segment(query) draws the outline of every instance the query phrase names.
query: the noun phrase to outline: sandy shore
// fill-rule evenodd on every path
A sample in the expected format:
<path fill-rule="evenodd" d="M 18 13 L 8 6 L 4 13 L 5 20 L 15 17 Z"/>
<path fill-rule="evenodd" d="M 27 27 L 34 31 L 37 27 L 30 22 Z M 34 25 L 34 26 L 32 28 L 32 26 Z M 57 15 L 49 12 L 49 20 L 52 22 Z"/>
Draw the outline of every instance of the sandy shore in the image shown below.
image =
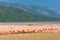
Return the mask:
<path fill-rule="evenodd" d="M 12 34 L 4 35 L 0 35 L 0 40 L 60 40 L 60 33 L 21 33 L 19 34 Z"/>

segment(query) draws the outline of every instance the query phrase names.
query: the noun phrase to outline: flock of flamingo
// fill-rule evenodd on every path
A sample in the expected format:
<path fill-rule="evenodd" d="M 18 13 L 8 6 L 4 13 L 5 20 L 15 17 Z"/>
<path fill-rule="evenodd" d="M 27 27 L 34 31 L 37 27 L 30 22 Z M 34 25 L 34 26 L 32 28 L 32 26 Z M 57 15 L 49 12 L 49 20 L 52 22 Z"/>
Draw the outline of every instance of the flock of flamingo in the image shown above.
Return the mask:
<path fill-rule="evenodd" d="M 5 34 L 13 34 L 26 33 L 36 33 L 41 32 L 39 33 L 44 32 L 51 32 L 55 33 L 60 32 L 60 26 L 59 28 L 60 24 L 43 24 L 41 25 L 23 25 L 25 26 L 21 25 L 0 25 L 0 35 Z"/>

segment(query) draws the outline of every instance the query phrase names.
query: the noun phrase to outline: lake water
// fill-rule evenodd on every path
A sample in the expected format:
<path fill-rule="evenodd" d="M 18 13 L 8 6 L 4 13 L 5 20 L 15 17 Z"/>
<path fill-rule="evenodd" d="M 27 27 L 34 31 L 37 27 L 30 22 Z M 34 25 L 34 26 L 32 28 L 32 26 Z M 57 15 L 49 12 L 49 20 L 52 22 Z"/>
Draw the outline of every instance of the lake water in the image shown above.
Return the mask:
<path fill-rule="evenodd" d="M 60 24 L 60 22 L 0 22 L 0 25 L 21 25 L 32 24 L 40 25 L 41 24 Z"/>

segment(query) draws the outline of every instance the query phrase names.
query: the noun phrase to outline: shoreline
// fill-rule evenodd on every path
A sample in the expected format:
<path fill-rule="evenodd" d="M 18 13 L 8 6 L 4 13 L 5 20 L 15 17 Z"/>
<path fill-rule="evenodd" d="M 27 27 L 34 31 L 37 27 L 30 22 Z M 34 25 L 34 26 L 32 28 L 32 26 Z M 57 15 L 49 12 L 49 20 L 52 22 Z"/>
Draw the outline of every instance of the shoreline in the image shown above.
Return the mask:
<path fill-rule="evenodd" d="M 31 24 L 35 25 L 46 24 L 60 24 L 60 22 L 0 22 L 0 25 L 26 25 Z"/>

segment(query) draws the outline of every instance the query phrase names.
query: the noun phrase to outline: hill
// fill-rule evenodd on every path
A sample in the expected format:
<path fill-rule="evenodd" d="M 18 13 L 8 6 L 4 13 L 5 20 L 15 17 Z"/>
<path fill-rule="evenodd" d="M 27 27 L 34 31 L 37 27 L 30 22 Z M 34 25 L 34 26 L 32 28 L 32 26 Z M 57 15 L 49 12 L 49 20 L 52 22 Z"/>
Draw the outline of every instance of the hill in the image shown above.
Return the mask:
<path fill-rule="evenodd" d="M 32 22 L 43 21 L 60 21 L 60 19 L 59 18 L 51 17 L 45 15 L 41 15 L 36 13 L 35 14 L 30 12 L 31 11 L 25 11 L 24 8 L 22 9 L 19 8 L 21 7 L 17 8 L 13 6 L 1 5 L 0 6 L 0 22 L 30 22 L 34 21 Z M 9 3 L 9 5 L 10 5 L 10 4 Z"/>

